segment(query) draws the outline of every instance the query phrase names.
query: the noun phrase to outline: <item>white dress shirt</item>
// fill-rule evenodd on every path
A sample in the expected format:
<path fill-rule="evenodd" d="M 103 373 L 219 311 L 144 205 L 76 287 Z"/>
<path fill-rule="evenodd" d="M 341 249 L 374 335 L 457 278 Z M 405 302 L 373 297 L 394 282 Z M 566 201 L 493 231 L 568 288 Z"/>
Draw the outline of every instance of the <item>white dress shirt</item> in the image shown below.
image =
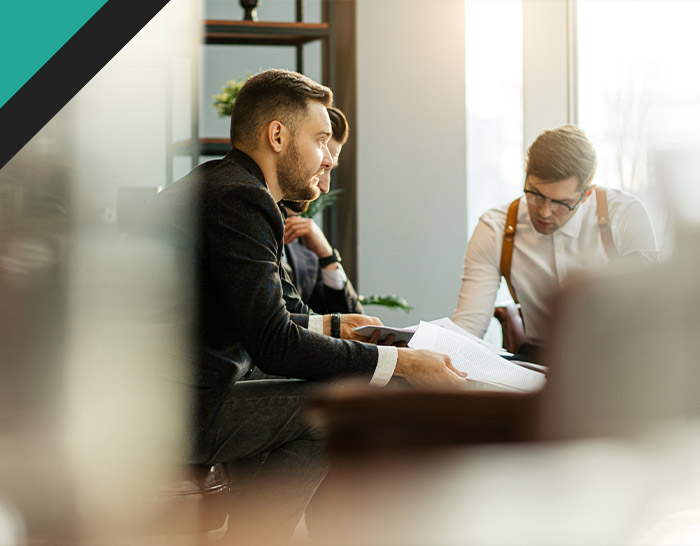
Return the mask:
<path fill-rule="evenodd" d="M 337 269 L 329 269 L 321 268 L 322 282 L 331 289 L 339 290 L 343 290 L 347 283 L 347 276 L 341 264 L 338 264 Z M 282 248 L 282 261 L 287 264 L 289 263 L 286 254 L 285 245 Z"/>
<path fill-rule="evenodd" d="M 378 352 L 378 358 L 377 365 L 369 384 L 372 386 L 381 387 L 385 386 L 390 380 L 394 373 L 398 358 L 398 352 L 396 347 L 390 346 L 377 346 Z M 339 290 L 343 289 L 347 282 L 347 277 L 340 263 L 337 269 L 328 270 L 326 269 L 321 270 L 324 284 L 334 289 Z M 308 329 L 316 333 L 323 334 L 323 315 L 309 315 Z M 283 246 L 282 253 L 282 260 L 287 263 L 286 253 Z"/>
<path fill-rule="evenodd" d="M 342 267 L 339 263 L 337 269 L 328 269 L 322 268 L 321 271 L 323 283 L 331 289 L 339 290 L 343 290 L 347 283 L 347 276 Z"/>
<path fill-rule="evenodd" d="M 582 203 L 568 222 L 551 234 L 541 234 L 532 227 L 525 197 L 520 198 L 511 269 L 511 281 L 521 305 L 526 337 L 530 343 L 540 344 L 545 342 L 550 303 L 553 295 L 574 277 L 607 265 L 609 261 L 603 245 L 598 224 L 595 194 Z M 493 314 L 495 299 L 501 280 L 500 263 L 503 235 L 509 203 L 483 213 L 468 245 L 458 303 L 452 321 L 477 336 L 483 337 Z M 644 261 L 653 261 L 659 258 L 651 222 L 644 206 L 635 196 L 619 190 L 607 189 L 609 223 L 614 243 L 621 256 L 638 253 Z"/>
<path fill-rule="evenodd" d="M 369 384 L 372 386 L 381 387 L 386 386 L 394 373 L 398 358 L 398 352 L 397 347 L 391 346 L 377 346 L 378 352 L 378 358 L 377 365 Z M 308 329 L 319 334 L 323 334 L 323 315 L 309 315 Z"/>

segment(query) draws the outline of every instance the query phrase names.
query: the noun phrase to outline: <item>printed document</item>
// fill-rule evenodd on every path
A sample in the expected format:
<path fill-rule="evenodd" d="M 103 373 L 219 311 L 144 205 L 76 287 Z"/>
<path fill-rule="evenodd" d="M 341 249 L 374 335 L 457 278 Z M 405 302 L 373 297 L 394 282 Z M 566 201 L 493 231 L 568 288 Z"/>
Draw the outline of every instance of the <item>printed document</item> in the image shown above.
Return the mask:
<path fill-rule="evenodd" d="M 469 379 L 491 384 L 498 386 L 520 391 L 533 391 L 542 388 L 545 382 L 545 377 L 542 373 L 521 367 L 514 363 L 502 358 L 488 348 L 466 336 L 431 323 L 421 321 L 418 328 L 408 344 L 411 348 L 422 349 L 427 349 L 449 355 L 456 369 L 466 372 Z"/>
<path fill-rule="evenodd" d="M 396 327 L 367 325 L 355 328 L 354 331 L 369 338 L 377 329 L 380 332 L 379 341 L 383 341 L 389 334 L 395 334 L 394 342 L 399 342 L 403 341 L 408 343 L 419 327 L 416 325 L 400 328 Z M 430 323 L 455 332 L 481 345 L 502 356 L 511 356 L 511 354 L 503 349 L 488 343 L 460 327 L 447 317 L 433 320 Z"/>

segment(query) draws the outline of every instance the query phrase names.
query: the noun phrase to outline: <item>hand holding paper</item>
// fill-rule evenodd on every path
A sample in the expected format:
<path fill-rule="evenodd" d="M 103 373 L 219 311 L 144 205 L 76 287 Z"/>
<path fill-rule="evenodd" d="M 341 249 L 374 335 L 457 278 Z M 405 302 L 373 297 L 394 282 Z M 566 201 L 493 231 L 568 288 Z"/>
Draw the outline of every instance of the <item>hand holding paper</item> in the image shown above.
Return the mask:
<path fill-rule="evenodd" d="M 541 373 L 523 368 L 502 358 L 485 347 L 457 333 L 427 322 L 421 322 L 416 332 L 409 343 L 409 347 L 432 350 L 449 355 L 454 366 L 459 370 L 467 372 L 469 379 L 506 387 L 515 390 L 528 391 L 537 390 L 545 384 L 545 377 Z"/>
<path fill-rule="evenodd" d="M 398 350 L 398 359 L 395 371 L 395 375 L 402 377 L 412 385 L 416 387 L 433 387 L 438 386 L 454 388 L 463 388 L 467 374 L 456 369 L 449 356 L 429 350 L 402 348 Z"/>

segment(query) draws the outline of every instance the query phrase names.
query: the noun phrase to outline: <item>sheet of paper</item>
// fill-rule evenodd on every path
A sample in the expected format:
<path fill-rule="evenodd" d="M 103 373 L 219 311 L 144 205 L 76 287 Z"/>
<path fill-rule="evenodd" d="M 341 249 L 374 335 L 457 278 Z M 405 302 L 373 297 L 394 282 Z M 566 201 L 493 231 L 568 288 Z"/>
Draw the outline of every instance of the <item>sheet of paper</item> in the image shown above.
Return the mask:
<path fill-rule="evenodd" d="M 364 326 L 355 328 L 354 331 L 366 336 L 370 337 L 375 330 L 380 330 L 380 341 L 384 340 L 388 334 L 395 334 L 395 341 L 404 341 L 408 344 L 413 334 L 418 330 L 419 325 L 412 325 L 404 328 L 384 326 L 379 327 L 375 326 Z M 459 334 L 466 337 L 499 355 L 506 356 L 512 356 L 512 354 L 481 339 L 460 327 L 447 317 L 442 318 L 429 321 L 431 323 Z"/>
<path fill-rule="evenodd" d="M 541 388 L 545 382 L 545 378 L 543 374 L 519 366 L 502 358 L 483 346 L 464 336 L 431 323 L 421 322 L 418 329 L 409 342 L 409 347 L 420 349 L 427 349 L 446 354 L 450 357 L 455 368 L 466 372 L 471 379 L 502 386 L 522 391 L 532 391 Z"/>
<path fill-rule="evenodd" d="M 428 322 L 436 325 L 464 336 L 498 354 L 504 356 L 511 356 L 513 354 L 501 348 L 487 342 L 462 328 L 456 324 L 450 319 L 445 317 Z"/>

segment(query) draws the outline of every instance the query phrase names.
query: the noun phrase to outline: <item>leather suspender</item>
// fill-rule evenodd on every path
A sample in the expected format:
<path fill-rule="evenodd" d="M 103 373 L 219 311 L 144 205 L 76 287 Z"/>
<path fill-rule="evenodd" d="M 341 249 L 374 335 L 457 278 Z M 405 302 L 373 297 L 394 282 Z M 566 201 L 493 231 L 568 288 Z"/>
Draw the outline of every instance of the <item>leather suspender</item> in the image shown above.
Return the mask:
<path fill-rule="evenodd" d="M 517 217 L 520 198 L 516 198 L 510 205 L 508 209 L 505 225 L 500 265 L 501 274 L 504 276 L 511 295 L 515 303 L 519 303 L 518 299 L 511 281 L 511 276 L 510 274 L 515 235 L 517 226 Z"/>
<path fill-rule="evenodd" d="M 501 273 L 505 279 L 511 295 L 515 303 L 519 303 L 513 286 L 511 280 L 511 267 L 515 236 L 517 225 L 517 216 L 520 198 L 516 198 L 509 206 L 506 219 L 503 240 L 500 264 Z M 609 260 L 612 261 L 616 259 L 620 256 L 615 246 L 611 232 L 608 217 L 607 195 L 605 189 L 601 188 L 595 187 L 598 222 L 602 241 Z"/>
<path fill-rule="evenodd" d="M 612 261 L 620 257 L 613 241 L 608 218 L 608 210 L 606 189 L 595 187 L 598 222 L 602 241 L 609 260 Z"/>

